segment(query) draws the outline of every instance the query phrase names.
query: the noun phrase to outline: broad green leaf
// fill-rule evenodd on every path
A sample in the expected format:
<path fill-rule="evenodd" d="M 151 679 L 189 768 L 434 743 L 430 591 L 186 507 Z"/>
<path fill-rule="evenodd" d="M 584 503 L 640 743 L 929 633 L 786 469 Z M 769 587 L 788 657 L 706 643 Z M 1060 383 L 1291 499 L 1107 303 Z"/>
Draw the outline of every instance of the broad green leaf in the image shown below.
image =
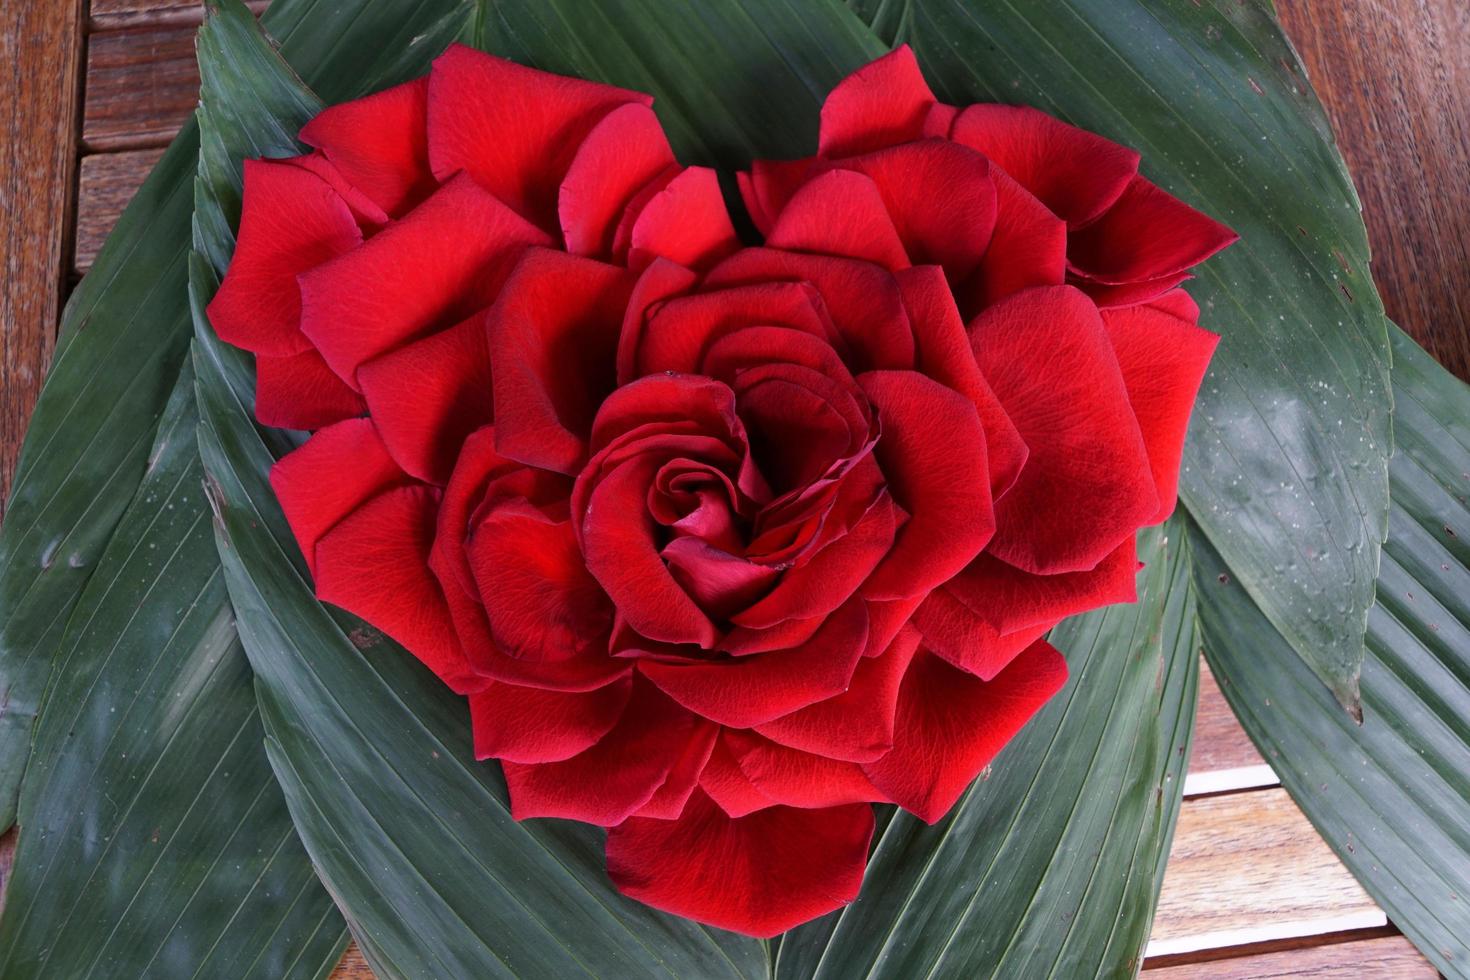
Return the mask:
<path fill-rule="evenodd" d="M 950 102 L 998 101 L 1033 105 L 1140 150 L 1145 175 L 1239 231 L 1242 241 L 1205 265 L 1190 290 L 1204 308 L 1203 323 L 1224 336 L 1194 415 L 1180 485 L 1190 511 L 1243 586 L 1302 659 L 1350 712 L 1356 710 L 1364 634 L 1387 520 L 1391 404 L 1386 320 L 1368 271 L 1368 251 L 1357 199 L 1301 65 L 1264 4 L 1223 0 L 1047 0 L 912 0 L 907 35 L 936 91 Z"/>
<path fill-rule="evenodd" d="M 931 827 L 903 812 L 892 816 L 878 837 L 861 896 L 846 909 L 786 934 L 777 952 L 776 977 L 806 978 L 1107 977 L 1136 973 L 1142 959 L 1179 803 L 1197 692 L 1198 660 L 1186 554 L 1177 521 L 1144 534 L 1138 603 L 1075 617 L 1054 630 L 1050 641 L 1067 656 L 1071 676 L 1067 685 L 1006 748 L 945 819 Z"/>
<path fill-rule="evenodd" d="M 752 158 L 808 155 L 815 150 L 820 105 L 827 92 L 846 75 L 885 50 L 867 26 L 838 0 L 724 0 L 718 3 L 671 3 L 659 0 L 480 0 L 472 41 L 489 52 L 554 72 L 598 80 L 654 94 L 657 113 L 681 161 L 733 169 L 747 166 Z"/>
<path fill-rule="evenodd" d="M 1470 977 L 1470 390 L 1394 329 L 1395 455 L 1390 464 L 1392 503 L 1376 605 L 1370 614 L 1363 674 L 1363 724 L 1357 725 L 1339 711 L 1266 620 L 1213 548 L 1197 542 L 1197 585 L 1206 652 L 1235 713 L 1309 819 L 1399 928 L 1448 977 Z"/>
<path fill-rule="evenodd" d="M 238 197 L 240 141 L 259 154 L 294 134 L 296 118 L 314 103 L 234 7 L 208 21 L 200 45 L 205 143 L 199 188 L 198 252 L 191 261 L 191 289 L 197 321 L 197 396 L 206 421 L 199 434 L 213 502 L 219 551 L 255 676 L 270 758 L 306 847 L 375 970 L 386 976 L 761 976 L 765 949 L 754 941 L 714 933 L 622 898 L 604 875 L 601 832 L 575 823 L 513 821 L 498 767 L 473 759 L 466 706 L 399 648 L 359 622 L 335 617 L 314 599 L 266 478 L 273 456 L 292 444 L 282 433 L 258 431 L 249 418 L 254 381 L 247 357 L 215 340 L 203 312 L 231 247 L 226 214 Z M 214 153 L 213 134 L 228 134 Z M 226 96 L 249 91 L 248 101 Z"/>
<path fill-rule="evenodd" d="M 190 122 L 137 193 L 94 264 L 67 304 L 54 359 L 24 443 L 0 541 L 0 833 L 14 822 L 16 800 L 30 750 L 30 732 L 69 617 L 144 475 L 157 424 L 187 351 L 191 329 L 187 303 L 187 261 L 198 132 Z M 282 55 L 326 98 L 339 101 L 415 75 L 461 28 L 471 11 L 471 0 L 429 0 L 411 5 L 350 0 L 277 0 L 265 16 L 265 24 L 282 42 Z"/>
<path fill-rule="evenodd" d="M 137 499 L 127 510 L 78 603 L 79 612 L 64 633 L 20 802 L 21 834 L 0 923 L 0 977 L 88 977 L 201 976 L 313 978 L 325 974 L 340 956 L 346 937 L 340 916 L 314 876 L 261 747 L 262 729 L 246 660 L 236 635 L 203 496 L 191 371 L 186 368 L 164 413 Z"/>

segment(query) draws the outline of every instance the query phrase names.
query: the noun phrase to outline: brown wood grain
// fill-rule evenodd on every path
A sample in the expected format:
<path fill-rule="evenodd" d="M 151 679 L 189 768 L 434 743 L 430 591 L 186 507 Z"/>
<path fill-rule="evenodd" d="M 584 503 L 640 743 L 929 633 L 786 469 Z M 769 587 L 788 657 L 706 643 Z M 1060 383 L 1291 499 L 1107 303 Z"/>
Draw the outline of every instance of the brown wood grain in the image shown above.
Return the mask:
<path fill-rule="evenodd" d="M 1171 966 L 1145 969 L 1144 980 L 1274 980 L 1278 978 L 1298 978 L 1302 980 L 1434 980 L 1439 974 L 1403 936 L 1389 936 Z"/>
<path fill-rule="evenodd" d="M 82 143 L 87 150 L 113 150 L 163 146 L 176 134 L 197 104 L 199 80 L 193 45 L 194 28 L 186 24 L 136 27 L 92 34 L 88 45 L 85 105 L 82 126 Z"/>
<path fill-rule="evenodd" d="M 1470 379 L 1470 146 L 1470 4 L 1457 0 L 1275 0 L 1281 20 L 1300 53 L 1337 134 L 1339 146 L 1358 187 L 1374 254 L 1373 271 L 1390 316 L 1461 378 Z"/>
<path fill-rule="evenodd" d="M 84 156 L 80 162 L 77 216 L 73 267 L 76 272 L 85 272 L 90 267 L 107 236 L 136 191 L 163 153 L 159 148 Z"/>
<path fill-rule="evenodd" d="M 82 0 L 32 0 L 0 3 L 0 100 L 5 119 L 0 154 L 0 341 L 0 514 L 9 495 L 16 457 L 50 357 L 65 284 L 76 160 L 76 121 L 81 50 Z"/>

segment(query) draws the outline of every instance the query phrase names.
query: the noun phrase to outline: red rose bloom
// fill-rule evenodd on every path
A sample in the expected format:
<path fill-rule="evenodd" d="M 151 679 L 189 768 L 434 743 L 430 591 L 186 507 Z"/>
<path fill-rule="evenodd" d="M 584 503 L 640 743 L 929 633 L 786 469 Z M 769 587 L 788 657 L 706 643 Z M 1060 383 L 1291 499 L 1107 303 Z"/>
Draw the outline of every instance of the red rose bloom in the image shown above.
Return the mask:
<path fill-rule="evenodd" d="M 641 95 L 540 74 L 455 48 L 421 82 L 326 111 L 302 133 L 322 154 L 272 165 L 353 222 L 331 245 L 298 246 L 308 220 L 277 228 L 281 201 L 248 177 L 239 253 L 212 312 L 265 360 L 299 354 L 257 340 L 289 333 L 344 393 L 334 413 L 320 412 L 320 392 L 261 391 L 261 420 L 327 426 L 276 466 L 271 478 L 324 598 L 384 628 L 470 701 L 477 757 L 501 759 L 516 817 L 568 817 L 608 827 L 608 872 L 622 891 L 663 910 L 769 937 L 852 900 L 860 887 L 877 802 L 892 802 L 934 822 L 1065 679 L 1065 662 L 1041 637 L 1065 615 L 1134 597 L 1135 530 L 1172 512 L 1185 423 L 1215 341 L 1177 284 L 1187 267 L 1228 242 L 1229 233 L 1136 176 L 1137 155 L 1026 109 L 938 106 L 904 48 L 852 76 L 826 102 L 818 158 L 756 166 L 741 184 L 766 245 L 736 251 L 710 174 L 676 168 Z M 428 104 L 393 134 L 371 102 Z M 1079 146 L 1117 166 L 1078 165 Z"/>

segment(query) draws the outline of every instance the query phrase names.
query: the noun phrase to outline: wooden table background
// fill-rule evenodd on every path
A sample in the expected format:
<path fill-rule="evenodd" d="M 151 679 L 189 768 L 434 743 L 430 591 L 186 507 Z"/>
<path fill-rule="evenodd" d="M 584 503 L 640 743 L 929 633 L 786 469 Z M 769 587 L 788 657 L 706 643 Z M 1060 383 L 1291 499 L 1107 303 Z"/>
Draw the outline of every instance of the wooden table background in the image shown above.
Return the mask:
<path fill-rule="evenodd" d="M 195 105 L 197 79 L 191 42 L 198 6 L 181 0 L 0 0 L 0 103 L 8 112 L 0 152 L 0 501 L 8 494 L 15 458 L 51 354 L 60 309 L 138 184 Z M 1330 115 L 1361 194 L 1375 254 L 1374 270 L 1390 315 L 1462 378 L 1470 374 L 1470 255 L 1470 133 L 1470 7 L 1457 0 L 1276 0 Z M 1434 978 L 1435 972 L 1386 919 L 1307 823 L 1233 719 L 1212 679 L 1206 675 L 1182 813 L 1146 965 L 1147 980 L 1241 977 Z M 353 949 L 337 976 L 368 975 Z M 14 841 L 0 839 L 0 890 Z"/>

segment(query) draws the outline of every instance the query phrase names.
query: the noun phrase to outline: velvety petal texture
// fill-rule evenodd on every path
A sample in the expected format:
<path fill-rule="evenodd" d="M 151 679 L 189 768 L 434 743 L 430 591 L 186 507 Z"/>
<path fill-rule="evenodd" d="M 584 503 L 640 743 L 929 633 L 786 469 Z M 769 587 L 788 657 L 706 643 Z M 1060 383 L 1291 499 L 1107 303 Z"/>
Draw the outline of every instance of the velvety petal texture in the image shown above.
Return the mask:
<path fill-rule="evenodd" d="M 1063 617 L 1136 597 L 1136 531 L 1173 511 L 1188 418 L 1217 340 L 1178 283 L 1235 236 L 1141 176 L 1134 151 L 1023 106 L 940 104 L 905 46 L 844 79 L 825 100 L 814 157 L 755 163 L 734 181 L 763 243 L 741 245 L 716 172 L 679 164 L 646 95 L 589 80 L 555 76 L 455 45 L 422 78 L 323 111 L 300 132 L 308 155 L 247 163 L 238 249 L 208 314 L 220 337 L 256 354 L 258 420 L 312 433 L 270 476 L 318 595 L 393 637 L 467 700 L 476 757 L 501 765 L 516 819 L 573 819 L 605 827 L 608 875 L 628 897 L 718 927 L 767 938 L 840 907 L 858 895 L 879 801 L 938 821 L 1067 677 L 1064 657 L 1043 639 Z"/>

